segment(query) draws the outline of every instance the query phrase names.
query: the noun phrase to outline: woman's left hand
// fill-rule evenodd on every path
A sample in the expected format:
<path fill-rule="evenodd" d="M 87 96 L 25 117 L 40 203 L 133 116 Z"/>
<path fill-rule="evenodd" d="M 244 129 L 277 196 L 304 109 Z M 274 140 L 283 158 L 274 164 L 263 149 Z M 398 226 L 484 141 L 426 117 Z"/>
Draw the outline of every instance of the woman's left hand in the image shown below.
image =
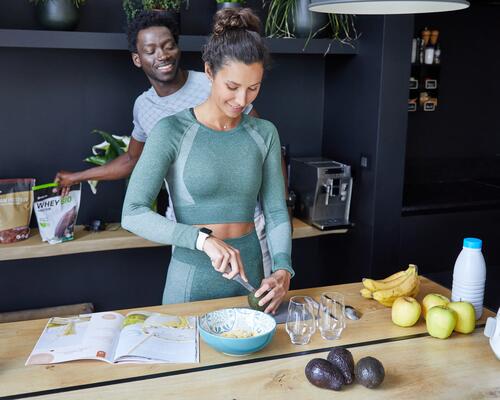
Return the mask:
<path fill-rule="evenodd" d="M 258 297 L 265 293 L 267 294 L 259 301 L 259 305 L 263 305 L 268 304 L 264 312 L 274 314 L 288 292 L 290 283 L 291 276 L 289 272 L 285 270 L 277 270 L 268 277 L 263 279 L 260 288 L 255 292 L 255 296 Z"/>

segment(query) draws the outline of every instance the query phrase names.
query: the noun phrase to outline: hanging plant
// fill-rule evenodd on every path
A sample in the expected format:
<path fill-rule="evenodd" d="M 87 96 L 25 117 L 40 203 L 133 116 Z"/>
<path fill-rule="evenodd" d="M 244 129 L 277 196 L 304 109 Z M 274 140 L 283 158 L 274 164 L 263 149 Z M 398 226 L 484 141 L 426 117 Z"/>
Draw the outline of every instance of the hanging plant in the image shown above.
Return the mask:
<path fill-rule="evenodd" d="M 297 38 L 296 32 L 298 5 L 301 0 L 263 0 L 263 7 L 268 6 L 268 13 L 265 25 L 265 35 L 272 38 Z M 322 24 L 315 26 L 312 23 L 307 36 L 306 46 L 310 40 L 327 32 L 332 41 L 336 40 L 342 43 L 352 45 L 352 42 L 358 38 L 358 35 L 354 23 L 354 16 L 341 14 L 326 14 L 327 16 Z M 309 11 L 311 20 L 315 17 L 314 13 Z M 326 51 L 328 53 L 331 43 Z"/>

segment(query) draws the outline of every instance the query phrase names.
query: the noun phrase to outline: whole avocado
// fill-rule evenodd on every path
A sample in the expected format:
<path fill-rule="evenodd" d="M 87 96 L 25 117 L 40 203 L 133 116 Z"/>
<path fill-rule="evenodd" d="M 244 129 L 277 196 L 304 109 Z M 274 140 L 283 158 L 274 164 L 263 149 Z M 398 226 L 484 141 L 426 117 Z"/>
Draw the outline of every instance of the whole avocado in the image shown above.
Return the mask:
<path fill-rule="evenodd" d="M 380 361 L 373 357 L 365 357 L 360 359 L 356 365 L 354 370 L 356 379 L 359 383 L 368 388 L 374 388 L 379 386 L 383 382 L 385 375 L 385 371 L 383 366 Z"/>
<path fill-rule="evenodd" d="M 263 311 L 266 309 L 267 305 L 267 304 L 262 305 L 264 306 L 259 306 L 259 301 L 264 295 L 259 296 L 261 297 L 256 297 L 255 294 L 255 292 L 250 292 L 247 297 L 248 303 L 250 307 L 251 308 L 258 311 Z"/>
<path fill-rule="evenodd" d="M 342 374 L 338 368 L 325 359 L 316 358 L 309 361 L 305 368 L 305 374 L 310 383 L 318 387 L 332 390 L 339 391 L 344 383 L 344 379 Z"/>
<path fill-rule="evenodd" d="M 353 357 L 350 351 L 342 347 L 335 347 L 328 353 L 327 360 L 329 361 L 339 369 L 343 376 L 345 384 L 349 384 L 353 383 L 354 379 L 354 367 L 355 365 Z"/>

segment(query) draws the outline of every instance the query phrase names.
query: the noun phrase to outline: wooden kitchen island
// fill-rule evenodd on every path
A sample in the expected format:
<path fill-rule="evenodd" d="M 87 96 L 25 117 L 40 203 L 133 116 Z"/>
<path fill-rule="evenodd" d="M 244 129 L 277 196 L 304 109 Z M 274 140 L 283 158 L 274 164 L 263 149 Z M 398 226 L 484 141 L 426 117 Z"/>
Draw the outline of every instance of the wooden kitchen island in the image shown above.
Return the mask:
<path fill-rule="evenodd" d="M 219 353 L 200 342 L 200 364 L 158 364 L 112 365 L 97 361 L 81 361 L 45 366 L 23 366 L 47 321 L 41 320 L 0 324 L 0 399 L 36 398 L 41 399 L 197 399 L 260 399 L 328 399 L 332 398 L 369 399 L 387 398 L 410 399 L 430 398 L 443 399 L 500 398 L 500 361 L 496 359 L 483 332 L 485 318 L 495 315 L 486 309 L 475 332 L 469 335 L 453 334 L 448 340 L 438 340 L 427 335 L 423 319 L 411 328 L 399 328 L 391 322 L 390 310 L 371 300 L 364 299 L 359 295 L 360 283 L 349 284 L 295 291 L 289 294 L 306 294 L 317 298 L 322 291 L 339 291 L 345 294 L 346 303 L 356 307 L 364 314 L 359 321 L 349 321 L 341 339 L 334 341 L 323 340 L 317 331 L 308 345 L 296 346 L 291 344 L 283 324 L 278 325 L 274 340 L 263 351 L 244 357 L 232 357 Z M 349 348 L 356 360 L 369 355 L 377 358 L 385 365 L 386 379 L 378 389 L 371 390 L 355 383 L 337 392 L 316 388 L 309 383 L 304 374 L 304 367 L 311 358 L 325 357 L 330 347 L 340 345 Z M 245 296 L 208 301 L 146 308 L 150 310 L 180 315 L 194 315 L 225 307 L 246 306 Z M 434 292 L 448 295 L 450 291 L 423 277 L 419 300 L 428 293 Z"/>

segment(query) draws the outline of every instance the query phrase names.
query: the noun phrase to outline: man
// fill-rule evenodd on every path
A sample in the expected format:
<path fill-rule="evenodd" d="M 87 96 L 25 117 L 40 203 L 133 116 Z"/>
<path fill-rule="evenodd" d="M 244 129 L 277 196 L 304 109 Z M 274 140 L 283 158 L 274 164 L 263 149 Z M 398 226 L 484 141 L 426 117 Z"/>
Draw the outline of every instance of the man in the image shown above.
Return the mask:
<path fill-rule="evenodd" d="M 110 162 L 104 165 L 77 172 L 59 171 L 54 179 L 66 190 L 71 185 L 88 180 L 114 180 L 126 178 L 131 174 L 142 152 L 149 133 L 158 121 L 167 116 L 198 105 L 207 99 L 210 93 L 210 82 L 204 73 L 184 70 L 179 67 L 181 53 L 178 43 L 179 34 L 177 25 L 172 19 L 162 13 L 150 12 L 141 12 L 130 24 L 127 31 L 128 43 L 134 65 L 143 70 L 152 86 L 149 90 L 140 95 L 135 102 L 133 112 L 133 129 L 128 151 Z M 267 278 L 271 272 L 271 261 L 267 247 L 264 229 L 264 220 L 262 211 L 257 206 L 255 218 L 256 230 L 260 240 L 263 255 L 264 273 Z M 171 204 L 166 214 L 169 219 L 175 219 Z M 245 111 L 251 115 L 258 116 L 250 105 Z"/>

